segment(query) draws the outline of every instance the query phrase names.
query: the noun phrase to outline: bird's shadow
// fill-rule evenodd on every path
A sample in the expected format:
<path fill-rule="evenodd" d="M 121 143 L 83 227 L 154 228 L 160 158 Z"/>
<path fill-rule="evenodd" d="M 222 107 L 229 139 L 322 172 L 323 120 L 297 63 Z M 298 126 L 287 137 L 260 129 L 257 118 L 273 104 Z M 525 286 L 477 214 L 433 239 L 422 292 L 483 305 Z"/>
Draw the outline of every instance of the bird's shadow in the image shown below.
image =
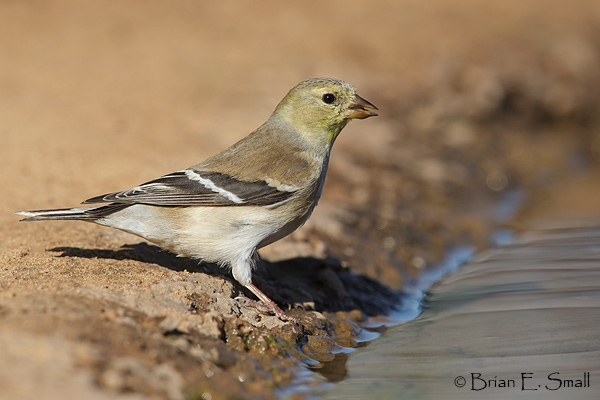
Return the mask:
<path fill-rule="evenodd" d="M 302 305 L 312 307 L 319 311 L 348 311 L 357 309 L 370 316 L 386 314 L 398 308 L 402 298 L 402 293 L 391 289 L 364 275 L 354 273 L 348 268 L 343 267 L 338 259 L 331 258 L 321 259 L 309 257 L 298 257 L 276 262 L 260 260 L 257 269 L 253 275 L 255 283 L 277 303 Z M 120 250 L 98 249 L 89 249 L 73 247 L 54 247 L 47 251 L 60 252 L 59 257 L 71 257 L 122 260 L 131 260 L 154 264 L 176 271 L 199 272 L 231 281 L 237 288 L 249 295 L 249 292 L 235 281 L 226 270 L 215 264 L 205 263 L 186 257 L 180 257 L 156 246 L 145 243 L 123 245 Z"/>

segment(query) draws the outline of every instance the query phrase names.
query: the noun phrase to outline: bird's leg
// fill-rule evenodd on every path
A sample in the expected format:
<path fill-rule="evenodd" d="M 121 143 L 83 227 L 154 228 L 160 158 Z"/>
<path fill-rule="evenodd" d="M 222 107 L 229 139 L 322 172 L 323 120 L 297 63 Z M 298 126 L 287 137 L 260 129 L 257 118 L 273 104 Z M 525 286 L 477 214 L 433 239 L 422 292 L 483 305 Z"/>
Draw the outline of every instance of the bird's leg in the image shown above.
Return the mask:
<path fill-rule="evenodd" d="M 250 301 L 250 305 L 251 304 L 260 311 L 265 312 L 271 312 L 281 319 L 285 321 L 289 321 L 298 322 L 298 320 L 288 315 L 280 309 L 278 305 L 274 302 L 253 284 L 250 283 L 244 286 L 251 291 L 262 303 L 262 304 L 254 301 Z"/>
<path fill-rule="evenodd" d="M 245 297 L 245 302 L 263 312 L 270 312 L 274 314 L 281 320 L 299 322 L 294 318 L 289 316 L 280 309 L 275 302 L 274 302 L 252 283 L 252 270 L 258 258 L 255 248 L 252 251 L 246 254 L 242 254 L 240 258 L 231 264 L 233 277 L 240 283 L 253 293 L 260 301 L 260 303 Z"/>

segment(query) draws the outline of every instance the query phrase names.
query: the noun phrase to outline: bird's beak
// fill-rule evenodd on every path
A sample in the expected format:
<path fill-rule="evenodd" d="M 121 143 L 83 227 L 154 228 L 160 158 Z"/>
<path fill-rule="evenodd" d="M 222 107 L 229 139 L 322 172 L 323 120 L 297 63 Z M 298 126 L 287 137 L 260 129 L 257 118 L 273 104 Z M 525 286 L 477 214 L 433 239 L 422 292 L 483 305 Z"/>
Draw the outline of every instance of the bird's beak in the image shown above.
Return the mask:
<path fill-rule="evenodd" d="M 354 98 L 349 107 L 348 106 L 347 118 L 351 119 L 364 119 L 369 117 L 379 115 L 373 110 L 379 110 L 376 106 L 361 97 L 357 94 L 355 94 Z"/>

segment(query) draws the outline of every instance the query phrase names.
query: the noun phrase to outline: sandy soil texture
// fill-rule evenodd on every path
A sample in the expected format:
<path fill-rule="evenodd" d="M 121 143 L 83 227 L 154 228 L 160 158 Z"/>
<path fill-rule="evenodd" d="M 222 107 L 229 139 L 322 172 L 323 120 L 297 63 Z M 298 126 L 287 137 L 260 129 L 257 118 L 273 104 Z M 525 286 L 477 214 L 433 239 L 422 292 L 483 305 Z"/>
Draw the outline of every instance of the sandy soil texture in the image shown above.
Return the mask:
<path fill-rule="evenodd" d="M 275 398 L 278 390 L 290 386 L 306 361 L 332 380 L 344 378 L 324 369 L 339 346 L 354 347 L 365 318 L 384 315 L 399 304 L 403 282 L 439 261 L 454 244 L 488 245 L 489 232 L 506 216 L 495 206 L 515 192 L 542 199 L 545 189 L 575 172 L 599 166 L 600 154 L 597 113 L 600 102 L 600 6 L 593 0 L 506 3 L 385 1 L 359 2 L 310 0 L 296 4 L 277 2 L 122 2 L 32 1 L 0 2 L 0 366 L 0 399 L 193 398 Z M 128 234 L 79 222 L 19 223 L 14 211 L 75 206 L 85 198 L 127 188 L 194 164 L 233 143 L 260 125 L 291 86 L 313 76 L 331 76 L 353 83 L 361 95 L 381 108 L 380 117 L 349 124 L 335 145 L 323 197 L 311 220 L 300 231 L 265 249 L 258 276 L 273 289 L 272 295 L 303 323 L 293 325 L 262 314 L 235 299 L 244 292 L 224 270 L 173 256 Z"/>

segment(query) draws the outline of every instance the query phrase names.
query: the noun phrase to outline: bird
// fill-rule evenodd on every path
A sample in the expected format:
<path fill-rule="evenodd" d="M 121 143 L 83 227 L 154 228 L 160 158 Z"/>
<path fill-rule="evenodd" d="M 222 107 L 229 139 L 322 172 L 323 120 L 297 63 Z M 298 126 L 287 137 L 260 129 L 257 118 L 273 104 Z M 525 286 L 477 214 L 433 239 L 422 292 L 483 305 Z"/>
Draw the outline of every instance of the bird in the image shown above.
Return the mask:
<path fill-rule="evenodd" d="M 258 259 L 257 250 L 285 237 L 304 224 L 317 204 L 321 195 L 329 162 L 331 149 L 337 137 L 350 120 L 376 116 L 378 108 L 357 94 L 355 87 L 345 81 L 329 78 L 311 78 L 299 83 L 286 94 L 265 123 L 230 147 L 198 164 L 160 177 L 126 190 L 94 197 L 82 202 L 83 207 L 16 212 L 25 217 L 22 221 L 61 220 L 80 220 L 118 229 L 138 236 L 180 256 L 193 258 L 202 262 L 215 263 L 229 270 L 236 281 L 253 293 L 261 302 L 252 301 L 260 311 L 273 314 L 283 320 L 295 320 L 284 312 L 252 282 L 252 274 Z"/>

